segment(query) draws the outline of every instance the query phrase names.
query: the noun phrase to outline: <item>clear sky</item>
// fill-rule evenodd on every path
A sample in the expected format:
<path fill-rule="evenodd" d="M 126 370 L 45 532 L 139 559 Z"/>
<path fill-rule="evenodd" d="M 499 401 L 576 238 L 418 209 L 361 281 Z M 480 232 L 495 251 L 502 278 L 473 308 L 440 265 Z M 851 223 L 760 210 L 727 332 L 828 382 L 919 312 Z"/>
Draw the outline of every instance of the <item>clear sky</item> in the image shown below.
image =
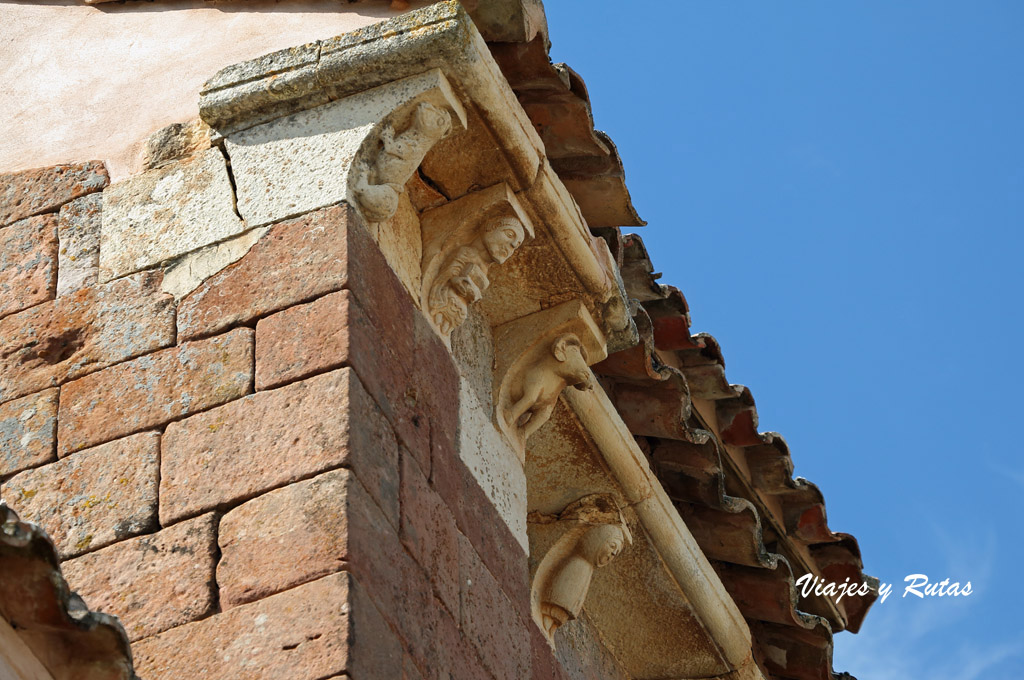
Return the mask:
<path fill-rule="evenodd" d="M 597 125 L 618 143 L 635 206 L 650 225 L 639 229 L 665 282 L 680 286 L 690 303 L 694 331 L 709 331 L 722 343 L 729 380 L 752 387 L 763 430 L 781 431 L 791 446 L 797 474 L 817 483 L 825 494 L 831 529 L 857 535 L 868 572 L 896 586 L 886 603 L 876 603 L 859 635 L 843 633 L 836 638 L 835 667 L 867 680 L 1017 678 L 1024 676 L 1024 578 L 1024 465 L 1020 390 L 1024 389 L 1021 306 L 1024 276 L 1024 2 L 918 0 L 838 2 L 696 1 L 646 2 L 547 0 L 553 58 L 577 69 L 588 85 Z M 973 595 L 956 599 L 902 598 L 903 579 L 914 573 L 972 583 Z"/>

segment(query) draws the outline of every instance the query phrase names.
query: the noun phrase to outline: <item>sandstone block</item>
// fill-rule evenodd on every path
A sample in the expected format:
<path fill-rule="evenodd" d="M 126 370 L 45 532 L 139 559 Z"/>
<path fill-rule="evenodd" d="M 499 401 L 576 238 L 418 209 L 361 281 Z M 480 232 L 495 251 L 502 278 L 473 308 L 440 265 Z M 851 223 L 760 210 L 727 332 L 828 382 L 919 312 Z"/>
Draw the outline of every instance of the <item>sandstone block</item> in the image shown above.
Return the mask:
<path fill-rule="evenodd" d="M 114 615 L 120 619 L 130 639 L 135 641 L 206 616 L 215 607 L 214 570 L 216 559 L 216 517 L 210 513 L 153 534 L 126 540 L 64 563 L 61 568 L 71 588 L 83 598 L 91 609 Z"/>
<path fill-rule="evenodd" d="M 57 270 L 57 239 L 56 220 L 51 214 L 27 219 L 0 230 L 0 318 L 54 298 L 56 294 Z"/>
<path fill-rule="evenodd" d="M 27 217 L 55 210 L 64 204 L 78 197 L 101 190 L 110 182 L 102 161 L 90 161 L 85 163 L 60 165 L 5 174 L 0 174 L 0 227 Z"/>
<path fill-rule="evenodd" d="M 351 369 L 342 369 L 274 390 L 261 392 L 168 425 L 163 441 L 160 490 L 161 498 L 160 517 L 164 525 L 215 507 L 244 501 L 261 493 L 337 467 L 351 467 L 394 526 L 398 521 L 398 452 L 392 431 Z"/>
<path fill-rule="evenodd" d="M 76 556 L 147 531 L 155 525 L 157 514 L 159 435 L 155 433 L 142 433 L 87 450 L 46 466 L 19 473 L 0 487 L 0 495 L 24 520 L 38 523 L 50 534 L 62 559 Z"/>
<path fill-rule="evenodd" d="M 427 573 L 440 599 L 451 612 L 457 614 L 459 610 L 459 552 L 458 533 L 453 515 L 437 493 L 431 488 L 416 462 L 406 452 L 401 459 L 401 541 Z"/>
<path fill-rule="evenodd" d="M 0 478 L 29 468 L 36 467 L 55 460 L 55 441 L 57 421 L 57 407 L 58 389 L 51 389 L 0 405 Z"/>
<path fill-rule="evenodd" d="M 113 366 L 68 383 L 62 388 L 59 417 L 58 452 L 61 456 L 112 439 L 146 429 L 155 428 L 173 420 L 217 406 L 243 396 L 251 391 L 254 333 L 251 329 L 241 328 L 219 336 L 167 349 Z"/>
<path fill-rule="evenodd" d="M 178 313 L 178 332 L 185 339 L 213 333 L 343 288 L 348 278 L 350 228 L 353 217 L 346 206 L 330 208 L 292 221 L 276 225 L 240 259 L 210 278 L 182 300 Z"/>
<path fill-rule="evenodd" d="M 317 373 L 350 364 L 353 339 L 359 332 L 352 324 L 366 325 L 349 291 L 340 291 L 325 296 L 311 303 L 294 306 L 259 321 L 256 330 L 256 388 L 261 390 L 281 385 Z"/>
<path fill-rule="evenodd" d="M 197 155 L 142 174 L 110 186 L 103 194 L 100 264 L 100 280 L 107 280 L 146 268 L 240 233 L 247 228 L 233 209 L 233 193 L 224 158 L 219 149 L 213 148 Z"/>
<path fill-rule="evenodd" d="M 401 676 L 402 651 L 359 585 L 349 574 L 340 572 L 256 602 L 238 607 L 206 619 L 175 628 L 133 645 L 136 673 L 147 680 L 180 680 L 184 678 L 208 678 L 220 680 L 278 680 L 282 678 L 324 678 L 346 673 L 353 678 L 397 678 Z"/>
<path fill-rule="evenodd" d="M 63 206 L 59 212 L 58 231 L 59 247 L 58 256 L 59 266 L 57 284 L 57 296 L 67 295 L 79 289 L 94 285 L 98 279 L 102 194 L 92 194 L 75 200 Z"/>
<path fill-rule="evenodd" d="M 118 362 L 173 344 L 175 340 L 173 298 L 158 292 L 159 275 L 141 274 L 105 285 L 87 288 L 42 304 L 0 320 L 0 402 L 55 386 Z"/>
<path fill-rule="evenodd" d="M 222 519 L 218 538 L 222 557 L 217 566 L 217 582 L 220 587 L 222 607 L 227 608 L 255 600 L 349 567 L 350 560 L 374 561 L 380 548 L 381 532 L 394 533 L 354 475 L 348 469 L 339 469 L 266 493 L 228 512 Z"/>
<path fill-rule="evenodd" d="M 523 616 L 529 614 L 528 601 L 517 607 L 507 596 L 475 552 L 468 539 L 460 536 L 460 570 L 462 611 L 461 626 L 463 633 L 480 655 L 484 665 L 496 678 L 523 678 L 530 677 L 532 653 L 529 630 Z"/>

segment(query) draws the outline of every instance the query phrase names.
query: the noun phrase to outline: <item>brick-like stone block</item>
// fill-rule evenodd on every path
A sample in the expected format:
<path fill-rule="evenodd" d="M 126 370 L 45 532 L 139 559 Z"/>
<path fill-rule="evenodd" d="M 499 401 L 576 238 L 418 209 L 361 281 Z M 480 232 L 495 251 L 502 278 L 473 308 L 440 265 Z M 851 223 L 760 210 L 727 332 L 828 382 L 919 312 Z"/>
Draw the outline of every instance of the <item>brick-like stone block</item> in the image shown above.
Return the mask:
<path fill-rule="evenodd" d="M 54 298 L 56 294 L 57 270 L 57 219 L 51 214 L 27 219 L 0 230 L 0 318 Z"/>
<path fill-rule="evenodd" d="M 150 530 L 156 524 L 159 463 L 159 434 L 142 433 L 84 451 L 46 466 L 19 473 L 0 487 L 0 495 L 24 520 L 38 523 L 50 534 L 62 559 L 73 557 Z"/>
<path fill-rule="evenodd" d="M 275 488 L 339 467 L 351 467 L 395 527 L 398 523 L 398 450 L 392 431 L 351 369 L 345 368 L 273 390 L 258 393 L 169 425 L 164 436 L 161 467 L 161 522 L 167 524 L 215 507 L 238 503 Z"/>
<path fill-rule="evenodd" d="M 300 586 L 256 602 L 237 607 L 209 618 L 172 629 L 132 645 L 136 673 L 146 680 L 180 680 L 186 678 L 207 678 L 221 680 L 277 680 L 281 678 L 314 679 L 346 674 L 354 680 L 365 678 L 400 678 L 402 670 L 402 647 L 388 629 L 358 583 L 348 573 L 338 573 Z"/>
<path fill-rule="evenodd" d="M 401 541 L 427 573 L 440 599 L 453 615 L 459 612 L 459 552 L 458 533 L 453 515 L 440 497 L 430 486 L 419 465 L 404 451 L 401 462 Z"/>
<path fill-rule="evenodd" d="M 246 226 L 234 209 L 234 196 L 224 156 L 219 149 L 213 148 L 199 154 L 141 174 L 111 185 L 103 194 L 99 280 L 106 280 L 144 269 L 246 231 Z"/>
<path fill-rule="evenodd" d="M 343 288 L 348 281 L 350 236 L 358 219 L 346 205 L 326 209 L 275 226 L 238 261 L 208 279 L 180 303 L 178 314 L 178 329 L 182 339 L 211 334 L 234 325 L 242 324 L 271 313 Z"/>
<path fill-rule="evenodd" d="M 91 194 L 75 200 L 63 206 L 60 210 L 57 230 L 59 243 L 58 260 L 57 297 L 67 295 L 77 290 L 94 285 L 98 279 L 98 273 L 101 219 L 102 194 Z"/>
<path fill-rule="evenodd" d="M 218 538 L 222 557 L 216 569 L 222 607 L 227 608 L 265 597 L 297 585 L 349 567 L 352 558 L 372 563 L 378 559 L 383 533 L 394 535 L 396 530 L 389 525 L 376 505 L 350 470 L 340 469 L 269 492 L 230 511 L 222 519 Z"/>
<path fill-rule="evenodd" d="M 132 642 L 203 617 L 212 612 L 216 603 L 214 577 L 217 521 L 215 515 L 209 514 L 179 524 L 158 533 L 126 540 L 64 563 L 61 568 L 71 588 L 84 598 L 90 609 L 118 616 Z"/>
<path fill-rule="evenodd" d="M 433 440 L 432 487 L 438 492 L 454 515 L 460 532 L 468 539 L 490 572 L 496 576 L 510 598 L 520 601 L 529 594 L 529 571 L 527 554 L 506 523 L 457 452 L 449 443 Z"/>
<path fill-rule="evenodd" d="M 57 409 L 58 389 L 51 389 L 9 402 L 0 405 L 0 477 L 51 462 L 56 459 L 55 442 L 57 422 Z"/>
<path fill-rule="evenodd" d="M 360 330 L 367 323 L 349 291 L 339 291 L 320 298 L 313 302 L 295 306 L 272 315 L 259 321 L 256 328 L 256 388 L 260 390 L 271 388 L 318 373 L 351 364 L 352 344 L 362 345 L 369 341 L 372 345 L 372 338 L 364 336 L 364 343 L 357 340 Z"/>
<path fill-rule="evenodd" d="M 510 600 L 494 577 L 479 558 L 467 538 L 460 536 L 460 566 L 462 617 L 461 626 L 463 633 L 479 653 L 484 665 L 497 678 L 523 678 L 530 677 L 532 651 L 529 631 L 524 615 L 529 616 L 528 601 L 517 606 Z"/>
<path fill-rule="evenodd" d="M 102 161 L 90 161 L 85 163 L 59 165 L 4 174 L 0 174 L 0 227 L 27 217 L 56 210 L 62 205 L 78 197 L 98 191 L 107 186 L 109 179 Z"/>
<path fill-rule="evenodd" d="M 58 438 L 58 454 L 62 456 L 87 447 L 136 432 L 161 426 L 173 420 L 229 402 L 251 392 L 254 333 L 251 328 L 241 328 L 222 335 L 149 354 L 94 373 L 64 385 L 61 391 Z"/>
<path fill-rule="evenodd" d="M 147 273 L 99 286 L 79 290 L 73 294 L 44 303 L 0 320 L 0 402 L 42 390 L 131 358 L 175 343 L 173 297 L 159 292 L 160 275 Z"/>

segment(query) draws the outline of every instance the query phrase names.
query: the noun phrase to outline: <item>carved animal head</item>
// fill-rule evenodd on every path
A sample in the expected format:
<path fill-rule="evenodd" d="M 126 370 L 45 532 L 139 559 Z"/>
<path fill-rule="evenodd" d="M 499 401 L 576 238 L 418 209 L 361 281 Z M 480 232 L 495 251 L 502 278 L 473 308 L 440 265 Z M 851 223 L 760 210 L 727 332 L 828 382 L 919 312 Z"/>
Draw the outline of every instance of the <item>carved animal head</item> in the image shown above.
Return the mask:
<path fill-rule="evenodd" d="M 588 366 L 586 352 L 577 336 L 571 332 L 558 337 L 552 345 L 552 353 L 556 360 L 563 365 L 557 370 L 558 374 L 567 384 L 581 391 L 592 389 L 592 374 Z"/>
<path fill-rule="evenodd" d="M 483 238 L 485 248 L 496 263 L 504 263 L 523 242 L 525 237 L 525 228 L 518 219 L 511 217 L 503 217 L 488 225 Z"/>

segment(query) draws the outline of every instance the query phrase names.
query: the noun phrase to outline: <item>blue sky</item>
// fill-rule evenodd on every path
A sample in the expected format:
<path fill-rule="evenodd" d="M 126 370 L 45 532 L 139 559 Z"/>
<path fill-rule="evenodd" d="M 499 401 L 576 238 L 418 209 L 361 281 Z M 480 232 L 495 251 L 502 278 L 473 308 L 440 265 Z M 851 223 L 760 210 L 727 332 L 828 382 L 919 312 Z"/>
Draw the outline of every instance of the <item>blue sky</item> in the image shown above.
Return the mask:
<path fill-rule="evenodd" d="M 1024 654 L 1020 576 L 1023 561 L 1024 469 L 1017 428 L 1024 424 L 1020 411 L 1024 219 L 1024 2 L 866 1 L 855 2 L 580 2 L 547 1 L 554 61 L 565 61 L 586 79 L 597 123 L 619 146 L 635 205 L 650 226 L 639 229 L 667 283 L 680 286 L 690 303 L 694 330 L 711 332 L 723 345 L 729 379 L 752 387 L 763 429 L 782 432 L 791 446 L 797 473 L 819 484 L 826 497 L 830 527 L 858 536 L 868 572 L 896 586 L 888 602 L 875 604 L 860 635 L 837 635 L 835 666 L 867 680 L 925 677 L 940 680 L 1019 677 Z M 968 599 L 901 599 L 904 576 L 915 573 L 973 583 Z"/>

